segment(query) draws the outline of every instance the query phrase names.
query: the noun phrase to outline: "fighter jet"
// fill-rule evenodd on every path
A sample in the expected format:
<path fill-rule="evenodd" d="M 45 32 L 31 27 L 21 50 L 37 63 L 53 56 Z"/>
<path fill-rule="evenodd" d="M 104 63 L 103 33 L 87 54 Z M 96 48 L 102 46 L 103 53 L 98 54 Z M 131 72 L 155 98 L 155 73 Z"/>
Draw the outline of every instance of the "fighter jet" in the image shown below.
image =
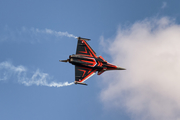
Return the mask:
<path fill-rule="evenodd" d="M 76 84 L 87 85 L 87 84 L 83 82 L 93 75 L 97 72 L 98 72 L 97 75 L 101 75 L 104 72 L 110 70 L 125 70 L 125 68 L 122 68 L 118 66 L 112 64 L 108 62 L 101 56 L 97 56 L 95 52 L 86 41 L 87 41 L 91 40 L 89 39 L 78 37 L 78 41 L 77 45 L 76 54 L 71 55 L 70 54 L 69 59 L 65 60 L 58 60 L 61 62 L 68 62 L 74 65 L 75 65 L 75 79 L 74 83 Z"/>

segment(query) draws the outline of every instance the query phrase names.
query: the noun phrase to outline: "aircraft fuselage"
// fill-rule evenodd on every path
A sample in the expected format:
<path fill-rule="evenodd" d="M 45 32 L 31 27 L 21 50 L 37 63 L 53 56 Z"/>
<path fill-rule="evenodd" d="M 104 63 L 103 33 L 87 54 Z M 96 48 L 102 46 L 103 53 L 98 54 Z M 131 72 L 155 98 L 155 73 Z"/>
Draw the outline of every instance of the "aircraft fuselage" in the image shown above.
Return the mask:
<path fill-rule="evenodd" d="M 102 70 L 103 72 L 107 70 L 125 70 L 125 69 L 112 64 L 107 62 L 108 61 L 103 60 L 105 59 L 101 57 L 103 56 L 100 56 L 96 58 L 92 57 L 88 57 L 81 55 L 76 55 L 78 54 L 74 55 L 75 54 L 69 56 L 69 63 L 72 63 L 70 64 L 76 65 L 80 67 L 87 67 L 92 69 L 96 69 L 97 72 L 98 70 L 98 75 L 102 74 L 101 73 Z"/>

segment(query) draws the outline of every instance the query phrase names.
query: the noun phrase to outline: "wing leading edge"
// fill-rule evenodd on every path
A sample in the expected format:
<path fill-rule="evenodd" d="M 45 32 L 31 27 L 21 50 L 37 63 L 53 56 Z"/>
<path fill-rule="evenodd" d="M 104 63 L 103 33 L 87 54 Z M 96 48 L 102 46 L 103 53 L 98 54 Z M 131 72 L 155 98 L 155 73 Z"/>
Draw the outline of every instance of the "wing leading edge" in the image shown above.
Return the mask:
<path fill-rule="evenodd" d="M 75 66 L 75 82 L 82 83 L 89 78 L 95 74 L 96 70 L 90 69 L 92 68 L 87 68 Z"/>
<path fill-rule="evenodd" d="M 95 51 L 94 51 L 86 41 L 86 39 L 80 38 L 78 38 L 77 49 L 76 50 L 76 54 L 77 54 L 89 57 L 93 57 L 97 58 Z"/>

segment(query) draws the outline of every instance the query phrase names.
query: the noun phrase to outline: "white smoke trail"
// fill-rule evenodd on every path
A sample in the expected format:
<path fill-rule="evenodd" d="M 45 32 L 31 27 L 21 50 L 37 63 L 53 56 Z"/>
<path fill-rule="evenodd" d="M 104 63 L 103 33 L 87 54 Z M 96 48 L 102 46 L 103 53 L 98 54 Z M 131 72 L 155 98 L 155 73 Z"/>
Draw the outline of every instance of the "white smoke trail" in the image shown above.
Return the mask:
<path fill-rule="evenodd" d="M 76 38 L 78 37 L 72 34 L 67 33 L 69 32 L 65 32 L 57 31 L 59 32 L 49 29 L 46 28 L 45 30 L 33 29 L 30 30 L 34 31 L 38 33 L 41 33 L 53 35 L 58 36 L 64 36 L 72 38 L 70 37 L 75 38 Z"/>
<path fill-rule="evenodd" d="M 47 29 L 30 28 L 23 27 L 20 29 L 13 29 L 7 26 L 3 29 L 0 29 L 0 42 L 9 41 L 23 42 L 27 42 L 28 41 L 32 43 L 45 41 L 52 40 L 59 40 L 60 37 L 76 38 L 78 37 L 74 35 L 67 32 L 66 32 L 57 31 L 49 29 L 45 28 Z"/>
<path fill-rule="evenodd" d="M 69 86 L 75 83 L 71 82 L 72 83 L 64 82 L 65 83 L 58 82 L 47 82 L 52 80 L 52 79 L 49 75 L 49 74 L 41 72 L 38 68 L 32 75 L 29 75 L 30 73 L 25 67 L 21 65 L 16 67 L 17 66 L 12 65 L 10 62 L 4 61 L 6 62 L 1 62 L 0 65 L 0 81 L 4 81 L 12 78 L 16 78 L 18 82 L 27 86 L 35 85 L 40 86 L 57 87 Z"/>

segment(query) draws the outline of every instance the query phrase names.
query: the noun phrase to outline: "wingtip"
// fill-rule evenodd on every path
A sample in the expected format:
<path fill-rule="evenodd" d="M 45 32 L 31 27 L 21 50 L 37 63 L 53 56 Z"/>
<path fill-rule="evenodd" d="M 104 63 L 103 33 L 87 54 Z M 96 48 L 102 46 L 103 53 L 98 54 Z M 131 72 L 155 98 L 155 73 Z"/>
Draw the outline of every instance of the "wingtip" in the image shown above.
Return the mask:
<path fill-rule="evenodd" d="M 76 38 L 79 40 L 87 40 L 88 41 L 92 39 L 83 38 L 79 37 Z"/>
<path fill-rule="evenodd" d="M 87 87 L 88 84 L 81 82 L 74 81 L 74 84 L 86 85 Z"/>

